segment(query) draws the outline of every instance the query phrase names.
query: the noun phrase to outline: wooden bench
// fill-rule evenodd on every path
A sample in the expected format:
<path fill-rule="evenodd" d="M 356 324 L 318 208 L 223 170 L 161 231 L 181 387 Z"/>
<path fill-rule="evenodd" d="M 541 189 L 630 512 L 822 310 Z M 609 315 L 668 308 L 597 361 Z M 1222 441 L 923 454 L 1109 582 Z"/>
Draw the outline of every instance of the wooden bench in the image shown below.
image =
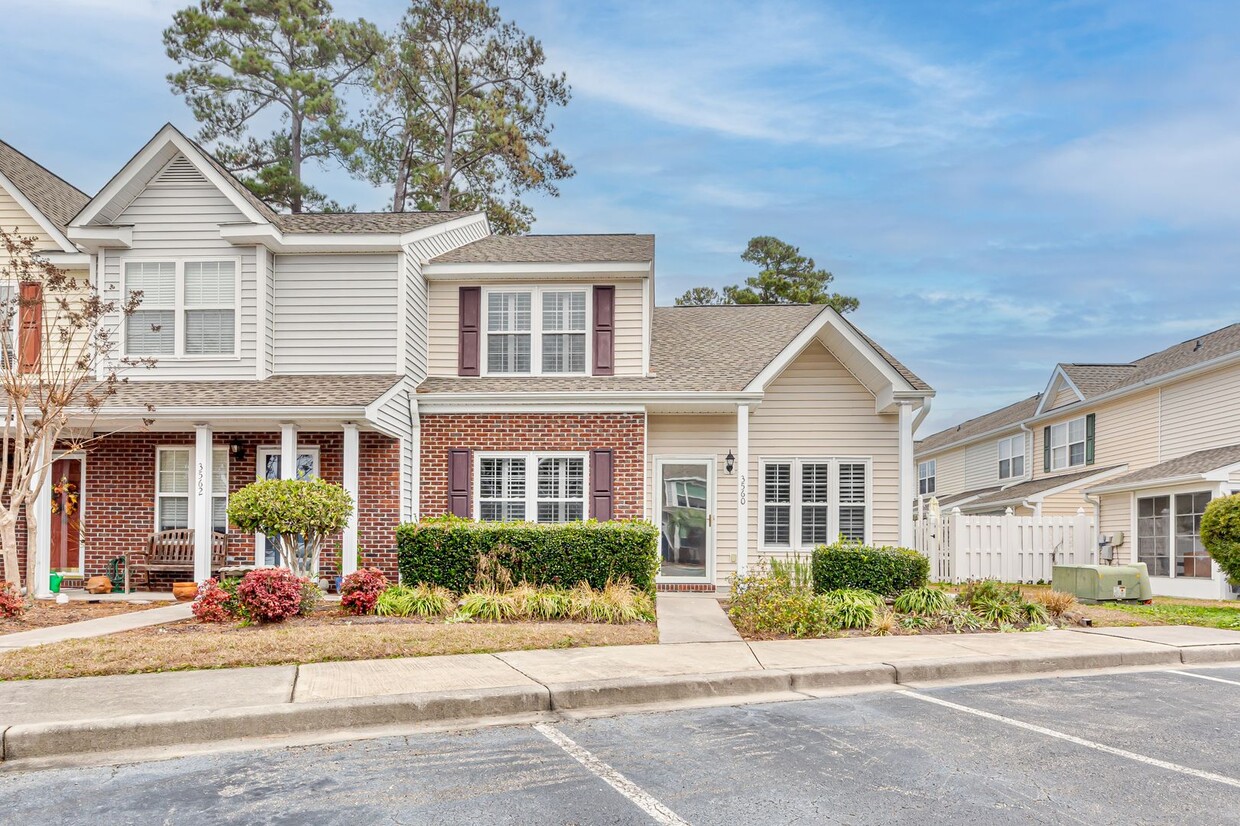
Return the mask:
<path fill-rule="evenodd" d="M 128 594 L 134 585 L 144 585 L 149 588 L 151 584 L 151 572 L 194 571 L 194 529 L 174 529 L 155 533 L 149 538 L 147 550 L 125 553 L 124 591 Z M 211 570 L 215 571 L 226 564 L 227 535 L 219 532 L 212 532 Z"/>

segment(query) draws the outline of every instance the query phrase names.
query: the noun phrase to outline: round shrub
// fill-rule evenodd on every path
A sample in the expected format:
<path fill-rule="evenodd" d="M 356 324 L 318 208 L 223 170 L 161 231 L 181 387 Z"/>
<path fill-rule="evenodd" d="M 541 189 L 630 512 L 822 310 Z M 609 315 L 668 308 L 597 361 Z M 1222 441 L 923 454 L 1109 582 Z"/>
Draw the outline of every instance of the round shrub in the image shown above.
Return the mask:
<path fill-rule="evenodd" d="M 357 615 L 369 614 L 374 612 L 379 595 L 389 586 L 389 582 L 381 571 L 375 568 L 364 568 L 351 573 L 343 579 L 341 586 L 341 604 L 345 611 Z"/>
<path fill-rule="evenodd" d="M 828 546 L 821 546 L 814 550 L 812 560 L 814 589 L 820 593 L 843 589 L 860 589 L 887 596 L 893 596 L 909 589 L 925 586 L 929 578 L 929 559 L 915 550 L 905 548 L 864 546 L 856 543 L 841 542 Z"/>
<path fill-rule="evenodd" d="M 1240 494 L 1233 495 L 1212 500 L 1207 506 L 1202 517 L 1200 531 L 1201 540 L 1207 551 L 1233 584 L 1240 584 Z"/>
<path fill-rule="evenodd" d="M 11 582 L 2 582 L 0 586 L 0 618 L 18 618 L 25 612 L 25 602 Z"/>
<path fill-rule="evenodd" d="M 283 564 L 301 576 L 309 576 L 317 569 L 323 537 L 343 530 L 353 511 L 353 499 L 342 487 L 317 478 L 291 480 L 263 480 L 253 483 L 230 495 L 228 501 L 228 517 L 231 524 L 244 531 L 257 532 L 278 538 L 276 545 Z"/>
<path fill-rule="evenodd" d="M 233 619 L 232 613 L 229 609 L 230 595 L 221 586 L 218 580 L 210 577 L 199 585 L 196 597 L 192 606 L 192 612 L 201 622 L 223 623 Z"/>
<path fill-rule="evenodd" d="M 261 622 L 278 622 L 299 613 L 302 600 L 303 579 L 287 568 L 260 568 L 248 572 L 242 579 L 238 589 L 241 604 L 250 616 Z"/>

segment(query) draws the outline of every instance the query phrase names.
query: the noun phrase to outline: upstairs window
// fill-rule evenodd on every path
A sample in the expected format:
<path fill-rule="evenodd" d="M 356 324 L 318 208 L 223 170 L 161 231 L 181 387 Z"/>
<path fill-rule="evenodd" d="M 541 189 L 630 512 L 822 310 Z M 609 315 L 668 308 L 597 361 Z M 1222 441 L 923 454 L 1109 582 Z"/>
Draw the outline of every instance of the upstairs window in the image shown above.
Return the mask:
<path fill-rule="evenodd" d="M 919 495 L 926 496 L 933 495 L 936 490 L 936 469 L 937 461 L 933 459 L 919 463 L 918 468 L 918 475 Z"/>
<path fill-rule="evenodd" d="M 999 479 L 1021 478 L 1024 474 L 1025 448 L 1025 440 L 1023 434 L 999 440 L 998 445 L 998 454 L 999 458 L 998 473 Z"/>
<path fill-rule="evenodd" d="M 237 351 L 237 263 L 234 259 L 213 261 L 127 261 L 124 265 L 124 294 L 142 293 L 137 310 L 125 320 L 125 354 L 135 356 L 175 357 L 234 356 Z"/>
<path fill-rule="evenodd" d="M 1086 465 L 1086 420 L 1084 416 L 1070 421 L 1050 426 L 1049 430 L 1050 440 L 1050 470 L 1059 470 L 1071 467 Z"/>
<path fill-rule="evenodd" d="M 589 324 L 587 290 L 583 288 L 566 289 L 537 288 L 526 290 L 485 290 L 486 373 L 493 375 L 583 375 L 587 373 Z"/>

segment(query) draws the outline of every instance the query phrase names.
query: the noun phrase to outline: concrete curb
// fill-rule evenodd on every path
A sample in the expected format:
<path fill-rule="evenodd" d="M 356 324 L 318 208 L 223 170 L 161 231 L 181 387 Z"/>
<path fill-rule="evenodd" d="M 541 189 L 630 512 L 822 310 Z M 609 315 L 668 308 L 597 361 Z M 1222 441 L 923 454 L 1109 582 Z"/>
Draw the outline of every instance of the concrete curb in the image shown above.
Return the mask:
<path fill-rule="evenodd" d="M 3 761 L 227 741 L 247 738 L 302 734 L 357 727 L 444 722 L 550 711 L 548 690 L 540 685 L 456 691 L 447 691 L 301 703 L 289 703 L 214 711 L 168 712 L 149 715 L 122 716 L 109 719 L 10 726 L 3 734 Z"/>
<path fill-rule="evenodd" d="M 750 697 L 767 701 L 779 695 L 809 698 L 814 692 L 1050 672 L 1098 670 L 1139 666 L 1182 665 L 1240 662 L 1240 644 L 1177 648 L 1171 647 L 1123 651 L 963 657 L 896 662 L 615 679 L 466 690 L 441 691 L 297 703 L 286 703 L 216 711 L 169 712 L 60 723 L 19 724 L 0 729 L 0 762 L 23 761 L 176 746 L 190 746 L 265 737 L 324 734 L 354 728 L 500 720 L 535 713 L 649 706 L 674 702 L 702 702 Z"/>

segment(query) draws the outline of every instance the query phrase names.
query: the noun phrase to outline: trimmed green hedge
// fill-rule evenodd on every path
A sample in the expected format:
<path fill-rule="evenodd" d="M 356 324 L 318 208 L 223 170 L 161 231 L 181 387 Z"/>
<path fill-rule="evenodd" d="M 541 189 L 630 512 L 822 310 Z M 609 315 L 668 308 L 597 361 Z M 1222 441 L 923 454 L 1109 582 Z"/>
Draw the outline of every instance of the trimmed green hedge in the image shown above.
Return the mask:
<path fill-rule="evenodd" d="M 459 594 L 473 587 L 479 556 L 495 551 L 501 563 L 511 571 L 514 582 L 571 587 L 583 581 L 597 589 L 626 577 L 638 589 L 653 594 L 660 564 L 658 527 L 643 521 L 578 522 L 559 524 L 476 522 L 446 516 L 401 525 L 397 531 L 398 566 L 403 584 L 427 583 L 443 586 Z"/>
<path fill-rule="evenodd" d="M 814 589 L 818 593 L 847 588 L 863 589 L 879 594 L 893 596 L 909 589 L 926 585 L 929 578 L 929 559 L 913 549 L 893 547 L 871 547 L 853 543 L 841 542 L 828 546 L 820 546 L 814 550 L 812 557 Z"/>

